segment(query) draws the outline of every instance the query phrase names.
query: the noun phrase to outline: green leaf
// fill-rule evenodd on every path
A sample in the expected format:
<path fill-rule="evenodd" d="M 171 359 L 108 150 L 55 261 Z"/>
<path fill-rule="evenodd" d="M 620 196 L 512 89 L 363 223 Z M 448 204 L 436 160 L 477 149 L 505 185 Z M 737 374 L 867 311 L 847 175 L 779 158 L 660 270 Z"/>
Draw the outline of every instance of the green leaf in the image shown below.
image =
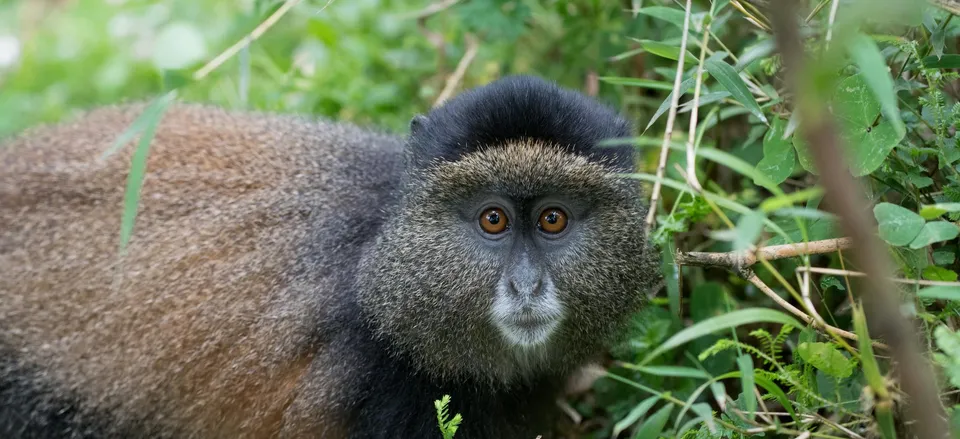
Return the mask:
<path fill-rule="evenodd" d="M 757 407 L 757 403 L 756 396 L 754 392 L 754 365 L 752 357 L 748 354 L 742 354 L 738 357 L 737 362 L 741 376 L 741 385 L 746 411 L 749 419 L 752 420 L 754 418 Z"/>
<path fill-rule="evenodd" d="M 919 290 L 916 297 L 927 299 L 934 299 L 945 300 L 960 301 L 960 285 L 949 286 L 945 285 L 939 285 L 930 287 Z"/>
<path fill-rule="evenodd" d="M 859 66 L 861 73 L 860 75 L 880 105 L 883 114 L 893 126 L 899 141 L 905 134 L 905 128 L 900 116 L 893 80 L 888 72 L 888 66 L 879 49 L 872 39 L 864 35 L 858 35 L 848 40 L 847 48 L 855 62 Z"/>
<path fill-rule="evenodd" d="M 158 33 L 154 42 L 154 49 L 152 59 L 154 66 L 161 70 L 176 70 L 185 68 L 203 59 L 206 55 L 206 45 L 202 34 L 193 24 L 182 22 L 175 22 L 167 25 Z"/>
<path fill-rule="evenodd" d="M 777 323 L 799 327 L 804 326 L 794 318 L 782 312 L 771 309 L 761 308 L 747 308 L 704 320 L 675 334 L 650 353 L 639 365 L 644 365 L 663 353 L 697 338 L 720 331 L 746 324 L 762 322 Z"/>
<path fill-rule="evenodd" d="M 930 205 L 924 205 L 921 209 L 921 214 L 922 216 L 925 209 L 929 210 L 928 214 L 932 214 L 934 212 L 938 212 L 938 214 L 930 218 L 925 219 L 932 219 L 937 217 L 945 213 L 949 213 L 960 212 L 960 203 L 953 202 L 951 203 L 938 203 Z"/>
<path fill-rule="evenodd" d="M 944 221 L 932 221 L 926 223 L 914 240 L 910 243 L 910 247 L 915 249 L 922 248 L 934 243 L 955 239 L 960 234 L 960 230 L 955 224 Z"/>
<path fill-rule="evenodd" d="M 763 139 L 763 157 L 757 165 L 756 170 L 777 184 L 779 184 L 786 180 L 792 173 L 796 164 L 796 159 L 793 146 L 789 139 L 784 139 L 784 132 L 786 125 L 786 121 L 778 117 L 774 117 L 773 121 Z M 760 185 L 755 179 L 754 184 Z"/>
<path fill-rule="evenodd" d="M 951 383 L 955 387 L 960 387 L 960 334 L 943 325 L 939 325 L 934 329 L 933 334 L 936 345 L 943 353 L 934 354 L 935 359 L 944 369 Z"/>
<path fill-rule="evenodd" d="M 881 113 L 881 106 L 862 73 L 846 78 L 838 84 L 833 101 L 834 112 L 839 122 L 841 135 L 851 174 L 857 177 L 863 176 L 871 173 L 880 167 L 885 159 L 904 136 L 888 118 L 877 118 Z M 802 166 L 811 173 L 818 173 L 803 136 L 794 136 L 794 145 L 797 150 L 799 160 Z"/>
<path fill-rule="evenodd" d="M 645 131 L 650 128 L 654 122 L 670 108 L 673 95 L 672 88 L 670 93 L 666 97 L 649 121 L 644 130 Z M 681 96 L 694 85 L 695 78 L 689 78 L 681 82 L 679 89 L 681 92 Z"/>
<path fill-rule="evenodd" d="M 144 111 L 143 129 L 137 146 L 131 159 L 131 164 L 125 191 L 120 234 L 120 250 L 124 251 L 132 236 L 139 205 L 141 190 L 146 171 L 146 167 L 149 149 L 157 128 L 167 107 L 174 99 L 176 95 L 175 90 L 159 98 Z M 121 136 L 121 139 L 128 133 L 124 132 Z M 136 125 L 140 118 L 131 125 Z"/>
<path fill-rule="evenodd" d="M 681 29 L 684 27 L 685 16 L 685 12 L 679 9 L 660 6 L 643 7 L 636 11 L 637 13 L 660 19 L 668 22 L 676 26 Z"/>
<path fill-rule="evenodd" d="M 757 239 L 760 235 L 763 229 L 764 221 L 766 217 L 763 213 L 755 211 L 751 211 L 751 213 L 741 216 L 736 225 L 735 233 L 732 248 L 733 251 L 739 251 L 748 249 L 751 245 L 755 243 Z"/>
<path fill-rule="evenodd" d="M 855 362 L 842 354 L 834 343 L 810 342 L 799 343 L 798 350 L 799 354 L 803 360 L 818 369 L 831 376 L 838 378 L 846 378 L 852 375 L 855 367 Z"/>
<path fill-rule="evenodd" d="M 766 124 L 767 120 L 753 96 L 742 79 L 734 68 L 725 62 L 717 59 L 710 59 L 705 62 L 705 68 L 731 95 L 735 100 L 751 111 L 751 113 Z"/>
<path fill-rule="evenodd" d="M 823 188 L 819 187 L 812 187 L 796 191 L 784 195 L 777 195 L 767 198 L 761 202 L 759 207 L 762 212 L 768 213 L 792 208 L 791 206 L 800 203 L 805 203 L 824 194 Z M 818 215 L 824 213 L 820 211 L 807 209 L 798 209 L 804 213 Z M 790 153 L 792 157 L 793 151 L 791 147 Z"/>
<path fill-rule="evenodd" d="M 934 281 L 942 281 L 953 282 L 958 280 L 958 274 L 951 270 L 941 267 L 931 265 L 924 268 L 922 272 L 922 277 L 927 280 Z"/>
<path fill-rule="evenodd" d="M 660 90 L 672 91 L 673 84 L 668 82 L 637 78 L 623 77 L 608 77 L 599 77 L 598 79 L 603 82 L 615 85 L 620 85 L 634 87 L 646 88 Z"/>
<path fill-rule="evenodd" d="M 929 56 L 922 59 L 922 64 L 925 68 L 934 69 L 955 69 L 960 68 L 960 55 L 956 54 L 946 54 L 939 58 L 934 55 Z"/>
<path fill-rule="evenodd" d="M 668 404 L 649 417 L 638 429 L 634 437 L 638 439 L 653 439 L 659 437 L 667 423 L 674 407 L 674 404 Z"/>
<path fill-rule="evenodd" d="M 935 250 L 932 255 L 933 260 L 936 265 L 946 266 L 954 263 L 956 259 L 955 248 L 939 248 Z"/>
<path fill-rule="evenodd" d="M 858 336 L 858 344 L 860 351 L 862 369 L 867 382 L 876 394 L 882 399 L 887 399 L 889 395 L 886 385 L 873 352 L 872 341 L 870 337 L 865 316 L 861 307 L 855 304 L 853 308 L 855 334 Z"/>
<path fill-rule="evenodd" d="M 841 291 L 845 291 L 846 289 L 845 285 L 835 276 L 825 276 L 821 278 L 820 285 L 822 290 L 826 290 L 831 287 L 835 288 Z"/>
<path fill-rule="evenodd" d="M 680 54 L 680 48 L 667 44 L 656 41 L 648 40 L 636 40 L 644 50 L 652 54 L 671 60 L 675 61 L 679 60 Z M 684 64 L 694 64 L 698 63 L 698 58 L 687 51 L 684 60 Z"/>
<path fill-rule="evenodd" d="M 874 213 L 879 225 L 879 234 L 881 238 L 890 244 L 896 246 L 904 246 L 912 242 L 924 227 L 924 221 L 921 216 L 905 208 L 889 203 L 884 202 L 879 204 L 874 207 Z"/>
<path fill-rule="evenodd" d="M 709 379 L 710 375 L 699 369 L 677 366 L 639 366 L 639 367 L 627 364 L 625 367 L 637 370 L 643 373 L 659 376 L 672 377 L 679 377 L 703 379 Z"/>
<path fill-rule="evenodd" d="M 660 396 L 653 396 L 644 400 L 638 404 L 621 420 L 614 425 L 613 432 L 613 437 L 618 437 L 620 433 L 628 429 L 644 416 L 660 398 Z"/>

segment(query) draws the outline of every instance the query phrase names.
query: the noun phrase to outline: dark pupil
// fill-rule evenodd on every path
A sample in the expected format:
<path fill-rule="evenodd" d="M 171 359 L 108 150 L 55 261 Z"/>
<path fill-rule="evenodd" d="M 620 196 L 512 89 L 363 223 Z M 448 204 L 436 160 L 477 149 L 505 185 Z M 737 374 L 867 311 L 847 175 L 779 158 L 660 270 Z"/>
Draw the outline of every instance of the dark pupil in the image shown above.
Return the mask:
<path fill-rule="evenodd" d="M 500 221 L 500 217 L 498 213 L 494 211 L 488 214 L 487 219 L 489 223 L 495 225 L 499 223 Z"/>
<path fill-rule="evenodd" d="M 548 223 L 552 224 L 556 224 L 558 221 L 558 215 L 555 211 L 551 211 L 553 212 L 548 213 L 545 218 Z"/>

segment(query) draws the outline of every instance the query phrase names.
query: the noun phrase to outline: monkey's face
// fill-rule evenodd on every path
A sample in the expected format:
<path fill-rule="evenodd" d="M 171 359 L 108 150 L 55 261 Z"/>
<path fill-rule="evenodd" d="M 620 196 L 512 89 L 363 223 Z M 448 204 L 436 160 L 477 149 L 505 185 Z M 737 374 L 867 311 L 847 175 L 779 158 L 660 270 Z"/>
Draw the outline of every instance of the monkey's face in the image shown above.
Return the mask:
<path fill-rule="evenodd" d="M 424 370 L 450 376 L 468 376 L 505 383 L 541 372 L 563 372 L 602 350 L 642 302 L 644 292 L 658 282 L 657 259 L 642 235 L 645 214 L 636 185 L 616 177 L 609 168 L 557 148 L 534 143 L 519 143 L 482 150 L 452 162 L 439 162 L 419 172 L 396 210 L 385 212 L 389 217 L 374 251 L 365 259 L 361 279 L 361 303 L 381 335 L 386 337 L 399 354 L 407 356 Z"/>

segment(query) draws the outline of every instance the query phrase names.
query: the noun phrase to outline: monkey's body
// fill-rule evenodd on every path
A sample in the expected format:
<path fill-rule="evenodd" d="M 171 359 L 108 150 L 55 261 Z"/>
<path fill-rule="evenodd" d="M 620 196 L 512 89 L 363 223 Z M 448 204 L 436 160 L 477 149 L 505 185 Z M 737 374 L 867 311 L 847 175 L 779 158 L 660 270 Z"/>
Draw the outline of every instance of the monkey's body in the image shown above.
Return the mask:
<path fill-rule="evenodd" d="M 134 233 L 126 250 L 119 254 L 120 217 L 133 146 L 101 159 L 104 150 L 144 107 L 98 109 L 69 124 L 35 130 L 0 146 L 0 437 L 202 437 L 438 438 L 433 400 L 452 394 L 451 410 L 466 418 L 456 439 L 549 437 L 554 397 L 565 374 L 606 345 L 609 336 L 640 301 L 621 297 L 599 305 L 563 296 L 577 311 L 564 319 L 563 336 L 597 335 L 569 349 L 562 346 L 505 350 L 484 317 L 466 314 L 482 298 L 434 297 L 431 292 L 449 289 L 452 277 L 436 257 L 451 261 L 486 283 L 493 272 L 480 262 L 471 266 L 470 252 L 452 245 L 435 255 L 399 241 L 404 230 L 394 211 L 423 211 L 403 195 L 412 178 L 435 162 L 479 155 L 438 124 L 418 132 L 454 143 L 460 152 L 424 147 L 410 159 L 403 139 L 350 126 L 283 116 L 231 113 L 209 107 L 176 104 L 166 112 L 150 150 Z M 632 255 L 641 265 L 585 266 L 583 276 L 598 275 L 631 289 L 654 284 L 653 256 Z M 409 258 L 423 258 L 422 273 L 398 280 L 390 272 L 410 265 Z M 512 146 L 509 154 L 544 156 L 535 146 Z M 607 323 L 578 319 L 594 312 L 612 313 Z M 423 308 L 449 302 L 463 311 Z M 594 167 L 585 160 L 563 166 Z M 584 173 L 584 184 L 600 181 Z"/>

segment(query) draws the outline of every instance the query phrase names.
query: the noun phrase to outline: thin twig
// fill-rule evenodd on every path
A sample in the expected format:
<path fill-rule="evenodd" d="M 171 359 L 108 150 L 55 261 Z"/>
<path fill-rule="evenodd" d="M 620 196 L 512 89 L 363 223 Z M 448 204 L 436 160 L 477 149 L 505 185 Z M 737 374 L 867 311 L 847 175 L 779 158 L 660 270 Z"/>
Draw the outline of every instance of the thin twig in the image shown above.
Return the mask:
<path fill-rule="evenodd" d="M 801 266 L 796 268 L 796 272 L 804 272 L 825 274 L 843 276 L 862 277 L 866 277 L 867 273 L 847 270 Z M 938 281 L 933 281 L 917 279 L 905 279 L 901 278 L 887 277 L 887 280 L 898 283 L 912 285 L 935 286 L 960 286 L 960 282 Z"/>
<path fill-rule="evenodd" d="M 752 251 L 750 250 L 717 253 L 709 252 L 700 252 L 678 253 L 675 258 L 676 264 L 692 266 L 715 266 L 738 270 L 744 269 L 756 264 L 759 259 L 774 260 L 806 255 L 831 253 L 843 249 L 851 248 L 852 240 L 848 238 L 835 238 L 826 240 L 762 247 Z"/>
<path fill-rule="evenodd" d="M 422 9 L 413 13 L 400 15 L 399 18 L 404 19 L 413 19 L 422 20 L 445 10 L 456 4 L 460 0 L 443 0 L 429 5 Z"/>
<path fill-rule="evenodd" d="M 687 0 L 685 17 L 677 66 L 673 87 L 672 97 L 661 148 L 659 161 L 656 174 L 657 178 L 652 193 L 648 213 L 645 222 L 645 233 L 649 234 L 655 221 L 655 217 L 662 184 L 661 181 L 664 175 L 669 151 L 669 146 L 673 132 L 673 126 L 675 121 L 681 93 L 680 87 L 682 80 L 691 14 L 691 0 Z"/>
<path fill-rule="evenodd" d="M 455 5 L 460 0 L 444 0 L 431 4 L 419 11 L 404 17 L 414 18 L 416 19 L 418 30 L 425 36 L 427 40 L 438 52 L 438 65 L 443 67 L 446 50 L 445 52 L 444 48 L 445 43 L 443 35 L 437 32 L 430 31 L 426 26 L 426 20 L 430 17 L 439 13 Z"/>
<path fill-rule="evenodd" d="M 472 34 L 465 34 L 465 40 L 466 48 L 463 56 L 459 62 L 455 70 L 447 79 L 444 88 L 434 103 L 435 108 L 450 98 L 456 87 L 461 81 L 467 69 L 474 59 L 478 51 L 479 45 L 477 40 Z"/>
<path fill-rule="evenodd" d="M 204 78 L 241 50 L 256 40 L 274 25 L 281 18 L 294 7 L 299 4 L 302 0 L 288 0 L 277 9 L 277 10 L 261 23 L 250 33 L 195 72 L 193 76 L 193 80 L 199 80 Z M 321 12 L 331 4 L 334 0 L 330 0 L 317 12 Z"/>
<path fill-rule="evenodd" d="M 834 334 L 854 341 L 858 340 L 857 335 L 848 331 L 843 330 L 825 323 L 819 322 L 806 313 L 791 304 L 781 297 L 761 280 L 755 273 L 750 272 L 746 280 L 758 288 L 762 292 L 779 305 L 816 329 Z M 890 349 L 887 345 L 879 342 L 873 341 L 872 346 L 883 349 Z"/>
<path fill-rule="evenodd" d="M 825 48 L 829 48 L 832 37 L 833 28 L 835 21 L 839 5 L 839 0 L 832 0 L 832 2 L 828 18 L 828 23 L 827 30 L 825 38 Z"/>
<path fill-rule="evenodd" d="M 849 173 L 835 121 L 829 117 L 820 94 L 811 88 L 810 75 L 805 65 L 805 56 L 797 21 L 795 0 L 779 0 L 769 6 L 777 44 L 783 63 L 786 81 L 793 89 L 795 111 L 799 113 L 801 122 L 798 132 L 810 147 L 825 192 L 825 202 L 839 215 L 842 228 L 852 239 L 855 259 L 868 275 L 865 279 L 867 295 L 861 296 L 867 304 L 871 326 L 890 345 L 891 356 L 896 362 L 902 389 L 909 397 L 907 419 L 915 422 L 912 427 L 919 437 L 935 439 L 944 438 L 948 430 L 944 420 L 944 409 L 938 397 L 939 392 L 932 372 L 915 339 L 913 324 L 902 317 L 895 285 L 885 277 L 891 270 L 886 249 L 874 234 L 867 201 L 863 196 L 858 182 Z"/>

